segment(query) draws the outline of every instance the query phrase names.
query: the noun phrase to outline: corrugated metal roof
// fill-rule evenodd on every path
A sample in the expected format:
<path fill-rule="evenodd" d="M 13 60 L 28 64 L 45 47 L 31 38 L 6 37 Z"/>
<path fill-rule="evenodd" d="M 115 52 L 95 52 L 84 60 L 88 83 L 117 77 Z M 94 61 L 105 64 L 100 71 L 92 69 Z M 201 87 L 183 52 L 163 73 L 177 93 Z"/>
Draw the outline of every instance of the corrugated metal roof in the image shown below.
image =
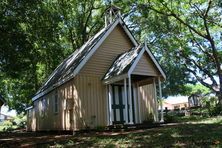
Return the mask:
<path fill-rule="evenodd" d="M 105 75 L 103 79 L 103 80 L 107 80 L 114 77 L 119 76 L 123 74 L 126 74 L 127 73 L 134 62 L 136 58 L 139 54 L 142 48 L 142 47 L 140 44 L 138 47 L 134 47 L 132 48 L 127 52 L 125 52 L 118 56 L 114 62 Z"/>

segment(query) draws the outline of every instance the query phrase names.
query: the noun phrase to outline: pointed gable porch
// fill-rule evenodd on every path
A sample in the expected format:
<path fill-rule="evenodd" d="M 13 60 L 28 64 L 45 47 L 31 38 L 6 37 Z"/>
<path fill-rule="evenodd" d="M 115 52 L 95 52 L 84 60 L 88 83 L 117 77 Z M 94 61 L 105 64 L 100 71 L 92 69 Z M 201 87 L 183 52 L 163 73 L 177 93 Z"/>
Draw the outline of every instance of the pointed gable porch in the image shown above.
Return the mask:
<path fill-rule="evenodd" d="M 146 45 L 140 45 L 118 56 L 103 78 L 103 82 L 107 85 L 108 89 L 107 88 L 108 109 L 107 113 L 108 119 L 108 125 L 117 124 L 131 124 L 142 123 L 147 117 L 149 113 L 153 114 L 155 122 L 159 122 L 158 113 L 158 106 L 156 88 L 156 84 L 158 80 L 159 91 L 161 92 L 161 80 L 164 80 L 166 76 L 161 68 L 149 50 Z"/>

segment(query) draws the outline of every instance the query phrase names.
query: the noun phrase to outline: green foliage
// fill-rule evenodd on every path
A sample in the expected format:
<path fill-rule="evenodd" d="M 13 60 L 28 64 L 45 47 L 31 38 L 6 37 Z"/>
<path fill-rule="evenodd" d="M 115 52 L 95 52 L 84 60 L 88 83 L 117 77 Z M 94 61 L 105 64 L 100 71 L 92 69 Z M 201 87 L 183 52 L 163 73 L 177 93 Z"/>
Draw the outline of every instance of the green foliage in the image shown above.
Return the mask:
<path fill-rule="evenodd" d="M 192 94 L 200 94 L 205 95 L 210 93 L 211 92 L 210 89 L 200 84 L 193 85 L 189 84 L 187 84 L 186 86 L 185 84 L 186 90 L 185 95 L 189 95 L 188 96 Z"/>
<path fill-rule="evenodd" d="M 3 121 L 3 122 L 0 126 L 3 131 L 11 131 L 18 128 L 25 128 L 27 119 L 26 120 L 26 115 L 23 113 L 22 113 L 18 115 L 17 116 L 10 120 L 7 120 Z"/>
<path fill-rule="evenodd" d="M 104 131 L 105 130 L 105 126 L 97 126 L 96 129 L 98 131 Z"/>
<path fill-rule="evenodd" d="M 189 116 L 185 116 L 177 117 L 176 120 L 178 123 L 193 122 L 200 122 L 204 120 L 209 119 L 205 116 L 195 115 L 191 115 Z"/>
<path fill-rule="evenodd" d="M 179 95 L 177 94 L 184 95 L 188 90 L 186 86 L 187 83 L 191 83 L 195 83 L 195 81 L 191 82 L 189 74 L 185 71 L 185 67 L 182 64 L 175 61 L 166 59 L 167 57 L 168 56 L 163 56 L 160 58 L 160 62 L 162 66 L 165 71 L 167 76 L 167 80 L 164 82 L 163 83 L 163 96 L 165 97 L 173 95 Z"/>
<path fill-rule="evenodd" d="M 201 98 L 201 101 L 200 99 L 202 106 L 203 107 L 194 108 L 190 109 L 191 114 L 196 115 L 209 117 L 210 116 L 217 116 L 222 114 L 222 108 L 220 104 L 218 104 L 218 99 L 215 97 L 206 97 L 208 96 Z"/>
<path fill-rule="evenodd" d="M 186 0 L 182 2 L 169 0 L 152 0 L 148 1 L 142 0 L 137 1 L 133 1 L 131 6 L 135 6 L 134 13 L 129 16 L 133 30 L 141 41 L 147 40 L 150 48 L 158 58 L 167 75 L 167 80 L 164 86 L 164 95 L 177 94 L 182 94 L 186 92 L 185 84 L 188 83 L 195 84 L 197 81 L 217 94 L 222 100 L 222 81 L 216 81 L 218 77 L 222 78 L 222 73 L 221 66 L 222 61 L 220 45 L 221 43 L 221 35 L 222 27 L 221 29 L 222 22 L 220 18 L 222 9 L 221 8 L 217 1 L 193 0 L 194 1 Z"/>
<path fill-rule="evenodd" d="M 222 106 L 218 104 L 216 106 L 210 109 L 210 113 L 209 111 L 210 116 L 215 116 L 222 115 Z"/>
<path fill-rule="evenodd" d="M 27 120 L 27 116 L 23 113 L 22 113 L 18 115 L 14 118 L 14 120 L 13 121 L 18 128 L 25 128 Z"/>
<path fill-rule="evenodd" d="M 0 41 L 0 93 L 3 95 L 11 109 L 16 109 L 19 113 L 23 112 L 25 108 L 31 104 L 31 98 L 51 73 L 61 61 L 71 53 L 77 49 L 103 26 L 103 17 L 101 17 L 105 8 L 103 3 L 99 0 L 79 1 L 74 0 L 68 1 L 61 1 L 57 0 L 53 1 L 29 1 L 25 0 L 23 1 L 0 1 L 0 21 L 1 19 L 0 32 L 1 36 Z"/>
<path fill-rule="evenodd" d="M 83 1 L 77 0 L 63 1 L 57 0 L 49 1 L 45 0 L 39 1 L 30 1 L 26 0 L 20 1 L 13 1 L 5 0 L 0 2 L 0 32 L 1 36 L 0 41 L 0 93 L 3 95 L 11 109 L 15 109 L 20 113 L 31 104 L 31 98 L 59 63 L 68 55 L 77 49 L 101 28 L 104 24 L 104 12 L 109 1 L 93 0 Z M 221 44 L 221 12 L 222 10 L 220 1 L 212 1 L 210 3 L 204 0 L 196 1 L 186 0 L 182 2 L 169 0 L 152 0 L 148 1 L 142 0 L 133 0 L 123 1 L 113 0 L 113 4 L 119 6 L 129 27 L 136 37 L 142 42 L 146 39 L 149 47 L 157 58 L 165 71 L 167 76 L 167 80 L 163 85 L 163 97 L 171 95 L 184 94 L 188 92 L 190 88 L 185 85 L 188 83 L 194 84 L 198 81 L 219 96 L 222 96 L 221 91 L 218 91 L 222 85 L 215 80 L 218 76 L 222 77 L 220 65 L 222 59 Z M 206 79 L 210 80 L 210 83 L 204 83 Z M 203 15 L 205 11 L 207 15 Z M 210 6 L 208 11 L 207 6 Z"/>
<path fill-rule="evenodd" d="M 147 113 L 149 114 L 145 117 L 147 118 L 143 121 L 143 123 L 148 124 L 153 124 L 154 122 L 154 116 L 152 112 L 151 113 Z"/>
<path fill-rule="evenodd" d="M 207 109 L 207 114 L 210 116 L 217 116 L 221 114 L 222 110 L 221 104 L 220 106 L 217 102 L 218 102 L 218 101 L 216 97 L 206 97 L 202 99 L 202 101 L 203 107 Z"/>
<path fill-rule="evenodd" d="M 164 122 L 167 123 L 173 123 L 177 122 L 176 117 L 176 115 L 166 114 L 164 117 Z"/>
<path fill-rule="evenodd" d="M 7 120 L 6 121 L 5 120 L 1 126 L 3 127 L 3 131 L 12 131 L 13 129 L 13 123 L 11 121 Z"/>

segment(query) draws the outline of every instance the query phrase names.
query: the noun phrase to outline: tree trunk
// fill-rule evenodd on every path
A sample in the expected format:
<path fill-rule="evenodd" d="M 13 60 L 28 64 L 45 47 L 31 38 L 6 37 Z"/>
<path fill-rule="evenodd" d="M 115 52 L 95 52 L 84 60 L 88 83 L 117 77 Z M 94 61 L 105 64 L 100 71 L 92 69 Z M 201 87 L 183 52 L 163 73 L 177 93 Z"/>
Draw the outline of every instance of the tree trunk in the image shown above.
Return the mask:
<path fill-rule="evenodd" d="M 220 105 L 222 106 L 222 76 L 220 73 L 219 75 L 219 92 L 217 94 L 218 100 Z"/>
<path fill-rule="evenodd" d="M 217 94 L 219 95 L 217 96 L 219 101 L 219 105 L 220 103 L 222 106 L 222 95 L 221 94 Z"/>

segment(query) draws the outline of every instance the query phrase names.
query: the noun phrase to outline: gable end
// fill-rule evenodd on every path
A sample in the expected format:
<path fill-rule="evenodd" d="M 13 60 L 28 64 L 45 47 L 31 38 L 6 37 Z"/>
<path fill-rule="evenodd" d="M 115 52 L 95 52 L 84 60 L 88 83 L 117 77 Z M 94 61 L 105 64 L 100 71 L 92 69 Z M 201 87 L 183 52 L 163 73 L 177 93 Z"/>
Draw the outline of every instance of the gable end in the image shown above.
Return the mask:
<path fill-rule="evenodd" d="M 156 76 L 160 75 L 160 74 L 154 64 L 152 60 L 146 52 L 144 52 L 142 56 L 136 66 L 132 73 L 133 74 L 139 75 L 152 76 Z"/>

